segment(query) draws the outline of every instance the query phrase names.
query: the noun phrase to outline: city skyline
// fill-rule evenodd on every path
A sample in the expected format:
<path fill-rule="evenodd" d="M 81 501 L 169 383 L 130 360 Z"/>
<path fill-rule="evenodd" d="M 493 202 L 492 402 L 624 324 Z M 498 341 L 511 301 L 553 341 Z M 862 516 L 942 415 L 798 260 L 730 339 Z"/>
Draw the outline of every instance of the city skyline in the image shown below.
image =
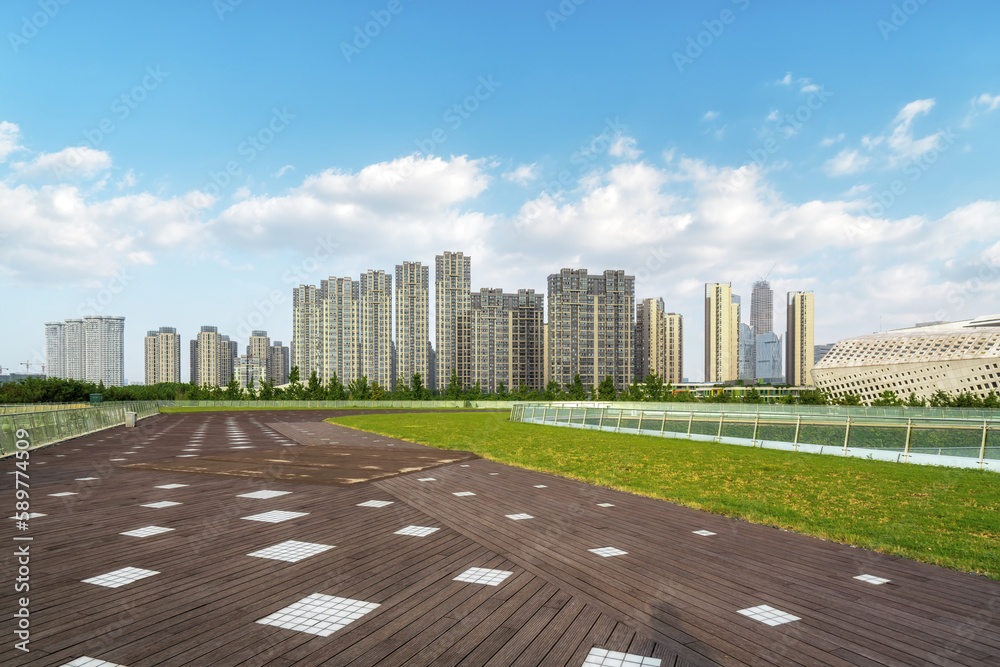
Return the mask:
<path fill-rule="evenodd" d="M 730 281 L 748 311 L 752 282 L 765 275 L 776 294 L 813 289 L 820 298 L 815 342 L 824 343 L 933 320 L 955 321 L 1000 311 L 1000 167 L 993 158 L 1000 143 L 1000 54 L 990 29 L 1000 17 L 996 3 L 902 4 L 891 0 L 777 6 L 740 0 L 707 4 L 505 3 L 409 3 L 361 47 L 353 43 L 383 7 L 307 2 L 285 7 L 245 3 L 128 7 L 99 3 L 86 13 L 67 3 L 36 27 L 37 1 L 14 0 L 0 8 L 0 17 L 10 29 L 0 50 L 0 203 L 0 292 L 8 317 L 0 328 L 0 372 L 39 372 L 45 357 L 41 323 L 91 315 L 127 315 L 126 378 L 144 377 L 141 333 L 168 324 L 188 340 L 207 322 L 244 344 L 255 328 L 292 340 L 291 288 L 327 278 L 393 268 L 401 258 L 428 263 L 444 248 L 459 249 L 476 258 L 472 285 L 546 291 L 545 276 L 564 267 L 614 267 L 635 276 L 635 299 L 663 297 L 669 310 L 686 315 L 684 365 L 691 380 L 701 380 L 704 282 Z M 779 296 L 773 321 L 786 316 Z"/>

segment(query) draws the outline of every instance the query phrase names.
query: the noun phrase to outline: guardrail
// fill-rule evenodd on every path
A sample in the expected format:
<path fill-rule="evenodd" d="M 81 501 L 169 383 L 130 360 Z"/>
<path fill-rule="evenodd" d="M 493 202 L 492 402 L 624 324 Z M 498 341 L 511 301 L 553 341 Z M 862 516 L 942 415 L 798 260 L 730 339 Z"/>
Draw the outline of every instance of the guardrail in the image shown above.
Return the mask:
<path fill-rule="evenodd" d="M 27 410 L 17 413 L 0 414 L 0 458 L 15 453 L 18 440 L 28 442 L 26 449 L 35 449 L 65 440 L 124 424 L 126 411 L 136 413 L 138 419 L 158 414 L 156 401 L 124 402 L 104 404 L 99 406 L 35 411 Z M 27 433 L 27 438 L 18 437 L 18 432 Z"/>
<path fill-rule="evenodd" d="M 518 401 L 477 401 L 455 400 L 433 400 L 419 401 L 379 400 L 356 401 L 348 400 L 258 400 L 254 401 L 204 400 L 157 401 L 159 407 L 236 407 L 254 409 L 282 408 L 321 409 L 352 408 L 383 408 L 430 409 L 455 408 L 500 409 L 509 409 L 518 404 Z"/>
<path fill-rule="evenodd" d="M 77 409 L 91 407 L 90 402 L 76 402 L 72 403 L 46 403 L 24 404 L 0 404 L 0 414 L 7 414 L 31 412 L 42 412 L 69 409 Z"/>
<path fill-rule="evenodd" d="M 947 417 L 848 415 L 734 410 L 724 404 L 697 407 L 675 405 L 665 409 L 642 409 L 574 404 L 542 404 L 520 403 L 511 410 L 511 421 L 754 446 L 777 449 L 913 463 L 1000 470 L 1000 438 L 996 434 L 1000 419 L 978 419 Z"/>

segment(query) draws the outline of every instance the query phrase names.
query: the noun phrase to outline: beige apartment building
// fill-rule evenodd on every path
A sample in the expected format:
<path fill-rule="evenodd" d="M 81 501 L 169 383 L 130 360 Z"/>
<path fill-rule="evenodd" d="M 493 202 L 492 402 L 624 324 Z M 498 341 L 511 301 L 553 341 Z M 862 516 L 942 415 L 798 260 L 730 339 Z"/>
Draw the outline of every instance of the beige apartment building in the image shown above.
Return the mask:
<path fill-rule="evenodd" d="M 409 386 L 413 375 L 419 374 L 425 386 L 429 386 L 431 374 L 429 316 L 429 267 L 417 262 L 404 262 L 395 266 L 396 301 L 395 306 L 395 340 L 397 381 Z"/>
<path fill-rule="evenodd" d="M 662 298 L 647 298 L 636 305 L 635 332 L 634 340 L 635 358 L 633 363 L 634 377 L 641 382 L 650 374 L 657 375 L 666 383 L 676 384 L 683 381 L 683 318 L 680 314 L 666 312 Z"/>
<path fill-rule="evenodd" d="M 236 341 L 231 341 L 228 335 L 220 335 L 216 326 L 206 326 L 201 327 L 196 339 L 192 340 L 190 350 L 191 380 L 200 386 L 227 386 L 234 376 L 234 366 L 238 353 Z"/>
<path fill-rule="evenodd" d="M 161 327 L 157 330 L 149 330 L 144 340 L 144 380 L 146 385 L 161 383 L 181 383 L 181 338 L 174 327 Z"/>
<path fill-rule="evenodd" d="M 813 386 L 812 370 L 814 363 L 814 295 L 812 291 L 796 292 L 787 293 L 787 303 L 786 363 L 787 383 L 793 386 Z"/>
<path fill-rule="evenodd" d="M 313 285 L 300 285 L 293 289 L 293 334 L 291 350 L 292 354 L 291 366 L 298 368 L 302 380 L 307 379 L 313 371 L 324 372 L 322 361 L 323 355 L 323 319 L 324 291 Z"/>
<path fill-rule="evenodd" d="M 634 348 L 633 341 L 635 323 L 634 278 L 621 270 L 607 270 L 597 275 L 590 275 L 586 269 L 566 269 L 548 276 L 548 328 L 547 337 L 549 364 L 549 378 L 564 386 L 572 383 L 575 375 L 579 374 L 585 387 L 596 386 L 607 376 L 612 377 L 618 392 L 631 383 L 633 375 Z"/>
<path fill-rule="evenodd" d="M 335 375 L 345 385 L 362 375 L 359 357 L 359 301 L 360 283 L 349 278 L 331 278 L 321 282 L 321 293 L 320 309 L 322 313 L 321 324 L 317 333 L 321 339 L 321 353 L 317 370 L 318 378 L 325 384 Z M 302 380 L 306 381 L 309 376 L 302 373 Z"/>
<path fill-rule="evenodd" d="M 360 276 L 357 331 L 359 354 L 359 375 L 367 377 L 369 384 L 377 382 L 385 390 L 391 390 L 395 383 L 394 353 L 392 335 L 392 276 L 383 270 L 369 270 Z"/>
<path fill-rule="evenodd" d="M 719 383 L 738 380 L 739 375 L 739 349 L 740 299 L 732 294 L 731 283 L 705 283 L 705 383 Z"/>
<path fill-rule="evenodd" d="M 435 304 L 436 380 L 438 389 L 446 389 L 454 369 L 462 385 L 469 386 L 472 374 L 471 323 L 471 258 L 460 252 L 446 252 L 435 257 Z"/>

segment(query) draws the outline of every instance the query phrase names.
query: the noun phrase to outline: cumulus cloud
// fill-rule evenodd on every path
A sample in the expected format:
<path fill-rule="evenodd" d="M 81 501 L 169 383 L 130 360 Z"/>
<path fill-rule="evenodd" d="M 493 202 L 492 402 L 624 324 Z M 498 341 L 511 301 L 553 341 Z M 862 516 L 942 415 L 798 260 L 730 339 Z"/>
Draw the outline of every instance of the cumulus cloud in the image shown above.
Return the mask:
<path fill-rule="evenodd" d="M 65 148 L 55 153 L 42 153 L 29 162 L 17 163 L 13 165 L 19 178 L 24 180 L 58 182 L 90 180 L 109 169 L 113 163 L 108 153 L 85 146 Z"/>
<path fill-rule="evenodd" d="M 828 161 L 824 166 L 827 173 L 832 176 L 838 176 L 854 174 L 864 170 L 871 161 L 869 157 L 862 156 L 859 151 L 845 148 L 836 156 Z"/>
<path fill-rule="evenodd" d="M 609 149 L 609 154 L 616 157 L 620 157 L 629 160 L 636 160 L 641 155 L 642 151 L 637 148 L 637 141 L 632 137 L 624 135 L 619 135 L 613 141 Z"/>
<path fill-rule="evenodd" d="M 7 121 L 2 121 L 0 124 L 0 163 L 6 162 L 8 155 L 22 148 L 20 145 L 20 129 L 18 125 Z"/>
<path fill-rule="evenodd" d="M 963 122 L 964 127 L 970 126 L 973 120 L 978 116 L 996 111 L 1000 106 L 1000 95 L 992 96 L 988 93 L 985 93 L 973 98 L 970 105 L 970 110 Z"/>
<path fill-rule="evenodd" d="M 537 165 L 533 162 L 532 164 L 520 165 L 513 170 L 502 174 L 504 179 L 524 186 L 538 178 Z"/>
<path fill-rule="evenodd" d="M 284 165 L 274 174 L 275 178 L 281 178 L 286 172 L 294 170 L 294 166 L 290 165 Z"/>

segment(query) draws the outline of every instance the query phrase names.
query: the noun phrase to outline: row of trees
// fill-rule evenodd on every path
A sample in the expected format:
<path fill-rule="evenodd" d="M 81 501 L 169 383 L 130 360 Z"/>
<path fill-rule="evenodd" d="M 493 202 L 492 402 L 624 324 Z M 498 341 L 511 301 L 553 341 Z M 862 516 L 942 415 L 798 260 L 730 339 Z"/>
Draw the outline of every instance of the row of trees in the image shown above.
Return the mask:
<path fill-rule="evenodd" d="M 472 387 L 463 387 L 454 370 L 446 387 L 437 391 L 426 388 L 420 374 L 413 374 L 408 385 L 400 382 L 391 390 L 363 377 L 357 378 L 345 385 L 335 374 L 325 385 L 314 372 L 303 383 L 298 368 L 294 366 L 289 375 L 289 385 L 279 388 L 268 382 L 243 388 L 234 379 L 225 387 L 198 386 L 192 383 L 167 383 L 118 387 L 60 378 L 39 379 L 35 378 L 0 384 L 0 403 L 50 403 L 88 402 L 90 394 L 101 393 L 104 401 L 200 400 L 469 400 L 582 401 L 586 400 L 646 402 L 669 402 L 762 403 L 766 400 L 755 386 L 747 388 L 739 395 L 721 393 L 699 399 L 690 392 L 665 383 L 659 376 L 651 374 L 641 382 L 637 380 L 619 392 L 609 376 L 595 387 L 584 385 L 579 375 L 575 375 L 573 382 L 563 386 L 552 380 L 541 393 L 524 385 L 511 392 L 501 382 L 493 395 L 483 392 L 478 382 Z M 886 390 L 872 405 L 879 406 L 986 408 L 1000 408 L 1000 396 L 991 391 L 985 399 L 968 392 L 953 396 L 939 390 L 928 400 L 918 398 L 912 392 L 906 401 Z M 861 405 L 860 396 L 850 394 L 833 401 L 820 389 L 801 391 L 798 398 L 788 395 L 774 401 L 780 404 L 824 405 Z"/>

